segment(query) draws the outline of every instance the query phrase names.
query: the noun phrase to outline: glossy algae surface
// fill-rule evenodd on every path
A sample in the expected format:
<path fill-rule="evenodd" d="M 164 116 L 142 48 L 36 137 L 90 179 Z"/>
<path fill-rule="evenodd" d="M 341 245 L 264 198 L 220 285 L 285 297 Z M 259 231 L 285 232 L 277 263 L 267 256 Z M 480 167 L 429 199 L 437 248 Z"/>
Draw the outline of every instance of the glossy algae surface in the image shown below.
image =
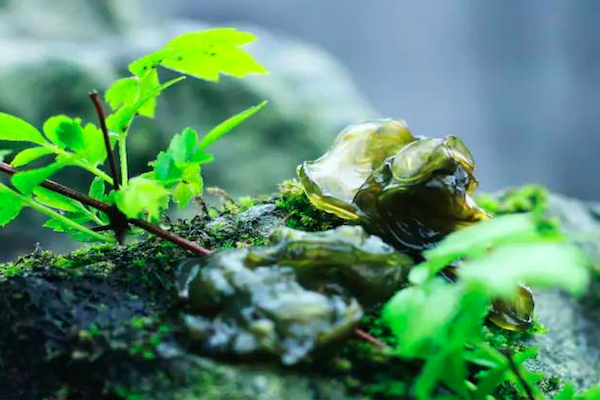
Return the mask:
<path fill-rule="evenodd" d="M 333 230 L 315 233 L 300 232 L 289 228 L 278 228 L 272 235 L 270 245 L 256 248 L 222 250 L 202 259 L 190 259 L 182 264 L 177 273 L 177 285 L 180 297 L 188 301 L 190 311 L 184 317 L 184 323 L 192 336 L 200 341 L 205 351 L 217 354 L 241 355 L 266 353 L 280 358 L 284 364 L 294 364 L 307 357 L 317 349 L 330 345 L 351 333 L 363 314 L 363 307 L 387 299 L 406 282 L 406 275 L 413 262 L 410 258 L 397 252 L 377 237 L 369 235 L 360 227 L 343 226 Z"/>
<path fill-rule="evenodd" d="M 352 201 L 357 191 L 376 168 L 405 145 L 416 140 L 412 135 L 403 121 L 383 120 L 355 124 L 348 127 L 339 134 L 330 150 L 316 161 L 307 161 L 298 167 L 298 174 L 310 200 L 316 207 L 345 219 L 357 219 L 356 208 Z"/>
<path fill-rule="evenodd" d="M 491 217 L 470 198 L 478 183 L 473 174 L 474 166 L 473 158 L 464 143 L 454 136 L 449 136 L 444 139 L 415 138 L 402 121 L 380 120 L 353 125 L 341 132 L 329 151 L 317 160 L 303 163 L 298 169 L 298 174 L 307 195 L 314 206 L 322 210 L 350 220 L 357 220 L 370 232 L 377 235 L 396 248 L 418 257 L 420 252 L 433 246 L 451 232 Z M 515 301 L 509 302 L 494 301 L 489 320 L 506 329 L 521 330 L 530 325 L 533 308 L 533 296 L 527 288 L 521 288 Z"/>

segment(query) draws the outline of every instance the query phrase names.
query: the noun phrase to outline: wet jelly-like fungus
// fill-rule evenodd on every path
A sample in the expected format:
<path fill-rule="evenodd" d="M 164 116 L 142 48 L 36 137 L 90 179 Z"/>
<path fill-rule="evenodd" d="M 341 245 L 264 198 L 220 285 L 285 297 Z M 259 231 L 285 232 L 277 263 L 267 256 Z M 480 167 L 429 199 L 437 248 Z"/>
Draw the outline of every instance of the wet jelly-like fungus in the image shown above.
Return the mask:
<path fill-rule="evenodd" d="M 363 306 L 367 307 L 387 299 L 405 284 L 408 271 L 413 262 L 410 258 L 396 251 L 377 237 L 369 235 L 359 226 L 343 226 L 333 230 L 314 233 L 302 232 L 283 227 L 275 229 L 269 246 L 241 249 L 220 250 L 202 259 L 190 259 L 180 266 L 177 273 L 177 287 L 181 298 L 187 300 L 190 310 L 184 317 L 184 323 L 191 335 L 200 341 L 205 351 L 217 354 L 269 354 L 279 357 L 284 364 L 293 364 L 307 357 L 316 349 L 332 343 L 351 333 L 363 314 Z"/>
<path fill-rule="evenodd" d="M 421 251 L 432 247 L 449 233 L 491 217 L 469 196 L 478 185 L 473 173 L 474 166 L 473 159 L 467 147 L 457 137 L 449 136 L 444 139 L 431 139 L 414 137 L 404 122 L 389 120 L 378 120 L 353 125 L 341 132 L 328 152 L 315 161 L 307 161 L 298 167 L 298 175 L 308 197 L 315 207 L 349 220 L 357 220 L 371 233 L 377 235 L 396 248 L 418 257 Z M 522 287 L 516 300 L 512 302 L 495 301 L 489 318 L 504 329 L 521 330 L 532 324 L 533 298 L 529 289 Z"/>

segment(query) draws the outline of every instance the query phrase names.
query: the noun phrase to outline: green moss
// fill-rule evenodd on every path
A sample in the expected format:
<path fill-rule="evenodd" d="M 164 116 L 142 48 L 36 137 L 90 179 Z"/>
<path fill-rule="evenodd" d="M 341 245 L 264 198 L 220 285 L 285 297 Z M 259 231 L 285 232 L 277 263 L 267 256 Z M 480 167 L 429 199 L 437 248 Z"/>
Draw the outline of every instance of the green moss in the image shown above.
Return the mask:
<path fill-rule="evenodd" d="M 531 211 L 544 213 L 547 207 L 548 190 L 543 187 L 536 185 L 526 185 L 521 187 L 509 189 L 498 195 L 486 194 L 486 193 L 476 196 L 476 200 L 477 204 L 493 215 L 499 215 L 513 213 L 529 212 Z"/>
<path fill-rule="evenodd" d="M 296 229 L 307 231 L 320 231 L 334 228 L 348 222 L 331 214 L 318 210 L 312 206 L 301 185 L 297 180 L 288 180 L 281 183 L 279 187 L 280 192 L 275 204 L 278 208 L 286 213 L 286 226 Z"/>
<path fill-rule="evenodd" d="M 238 199 L 238 203 L 240 208 L 240 212 L 242 212 L 246 211 L 252 207 L 256 204 L 254 199 L 252 197 L 248 196 L 243 196 Z"/>

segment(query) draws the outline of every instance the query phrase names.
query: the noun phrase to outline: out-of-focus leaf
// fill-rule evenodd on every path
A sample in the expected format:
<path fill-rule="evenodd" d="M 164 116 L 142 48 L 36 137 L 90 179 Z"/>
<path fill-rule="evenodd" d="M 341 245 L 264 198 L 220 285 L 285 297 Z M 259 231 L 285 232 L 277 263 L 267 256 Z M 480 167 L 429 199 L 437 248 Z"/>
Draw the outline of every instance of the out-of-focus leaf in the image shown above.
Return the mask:
<path fill-rule="evenodd" d="M 36 201 L 44 205 L 57 209 L 65 211 L 75 213 L 80 212 L 85 208 L 82 204 L 77 201 L 65 196 L 42 187 L 37 186 L 33 191 Z"/>
<path fill-rule="evenodd" d="M 162 91 L 186 78 L 184 77 L 180 77 L 171 80 L 161 85 L 152 88 L 139 97 L 134 103 L 130 104 L 126 103 L 122 106 L 114 113 L 109 116 L 106 121 L 108 128 L 122 136 L 124 135 L 137 113 L 145 106 L 148 101 L 155 101 L 155 99 Z"/>
<path fill-rule="evenodd" d="M 398 350 L 400 355 L 408 357 L 425 357 L 432 348 L 432 344 L 444 338 L 444 329 L 456 314 L 459 304 L 460 292 L 458 287 L 444 282 L 440 279 L 436 279 L 424 285 L 409 287 L 398 292 L 384 307 L 382 317 L 389 325 L 401 345 Z"/>
<path fill-rule="evenodd" d="M 38 144 L 45 144 L 46 142 L 41 133 L 33 126 L 21 119 L 11 115 L 0 112 L 0 140 L 13 141 L 26 141 Z"/>
<path fill-rule="evenodd" d="M 45 222 L 43 226 L 51 229 L 56 232 L 60 232 L 65 233 L 72 237 L 75 240 L 81 242 L 99 242 L 99 239 L 84 232 L 79 230 L 74 229 L 68 225 L 57 219 L 51 218 Z M 89 221 L 84 217 L 80 217 L 78 218 L 70 218 L 75 222 L 82 224 Z"/>
<path fill-rule="evenodd" d="M 229 118 L 210 130 L 207 134 L 203 136 L 198 147 L 203 150 L 227 133 L 229 132 L 259 111 L 269 102 L 264 101 L 257 105 L 249 108 Z"/>
<path fill-rule="evenodd" d="M 465 262 L 458 271 L 461 280 L 467 284 L 473 285 L 483 288 L 491 298 L 512 298 L 517 292 L 519 284 L 524 283 L 539 287 L 553 287 L 565 289 L 573 294 L 583 294 L 589 282 L 589 272 L 586 266 L 586 260 L 576 248 L 563 244 L 541 243 L 539 244 L 514 244 L 502 246 L 491 251 L 485 258 Z"/>
<path fill-rule="evenodd" d="M 168 202 L 169 191 L 156 181 L 145 178 L 138 177 L 130 180 L 128 185 L 115 193 L 115 201 L 120 211 L 130 218 L 136 218 L 140 216 L 145 212 L 153 219 L 159 219 L 161 210 L 167 208 Z"/>
<path fill-rule="evenodd" d="M 3 162 L 5 156 L 12 153 L 12 151 L 10 150 L 0 150 L 0 162 Z"/>
<path fill-rule="evenodd" d="M 24 150 L 20 152 L 15 156 L 11 162 L 11 165 L 16 168 L 26 165 L 46 155 L 54 153 L 52 150 L 44 147 L 35 147 L 29 148 Z"/>
<path fill-rule="evenodd" d="M 55 162 L 47 166 L 37 169 L 20 172 L 13 175 L 10 182 L 25 195 L 30 195 L 37 186 L 43 181 L 47 179 L 59 170 L 64 167 L 64 163 L 60 162 Z"/>
<path fill-rule="evenodd" d="M 6 225 L 16 218 L 22 209 L 23 205 L 21 198 L 13 191 L 4 185 L 0 183 L 0 228 Z"/>

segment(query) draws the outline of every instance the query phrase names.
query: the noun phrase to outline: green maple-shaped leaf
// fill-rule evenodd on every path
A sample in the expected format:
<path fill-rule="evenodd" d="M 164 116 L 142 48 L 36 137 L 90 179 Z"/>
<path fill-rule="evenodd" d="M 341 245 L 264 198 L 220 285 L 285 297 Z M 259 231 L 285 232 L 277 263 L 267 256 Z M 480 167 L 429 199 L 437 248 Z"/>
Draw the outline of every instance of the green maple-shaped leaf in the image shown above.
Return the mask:
<path fill-rule="evenodd" d="M 130 64 L 129 69 L 134 75 L 141 76 L 151 69 L 161 66 L 179 72 L 191 75 L 201 79 L 212 81 L 218 81 L 221 73 L 237 77 L 242 77 L 254 73 L 258 74 L 268 72 L 265 68 L 239 47 L 249 43 L 255 40 L 255 36 L 248 33 L 238 31 L 233 28 L 218 28 L 203 31 L 185 34 L 169 42 L 160 50 Z"/>

